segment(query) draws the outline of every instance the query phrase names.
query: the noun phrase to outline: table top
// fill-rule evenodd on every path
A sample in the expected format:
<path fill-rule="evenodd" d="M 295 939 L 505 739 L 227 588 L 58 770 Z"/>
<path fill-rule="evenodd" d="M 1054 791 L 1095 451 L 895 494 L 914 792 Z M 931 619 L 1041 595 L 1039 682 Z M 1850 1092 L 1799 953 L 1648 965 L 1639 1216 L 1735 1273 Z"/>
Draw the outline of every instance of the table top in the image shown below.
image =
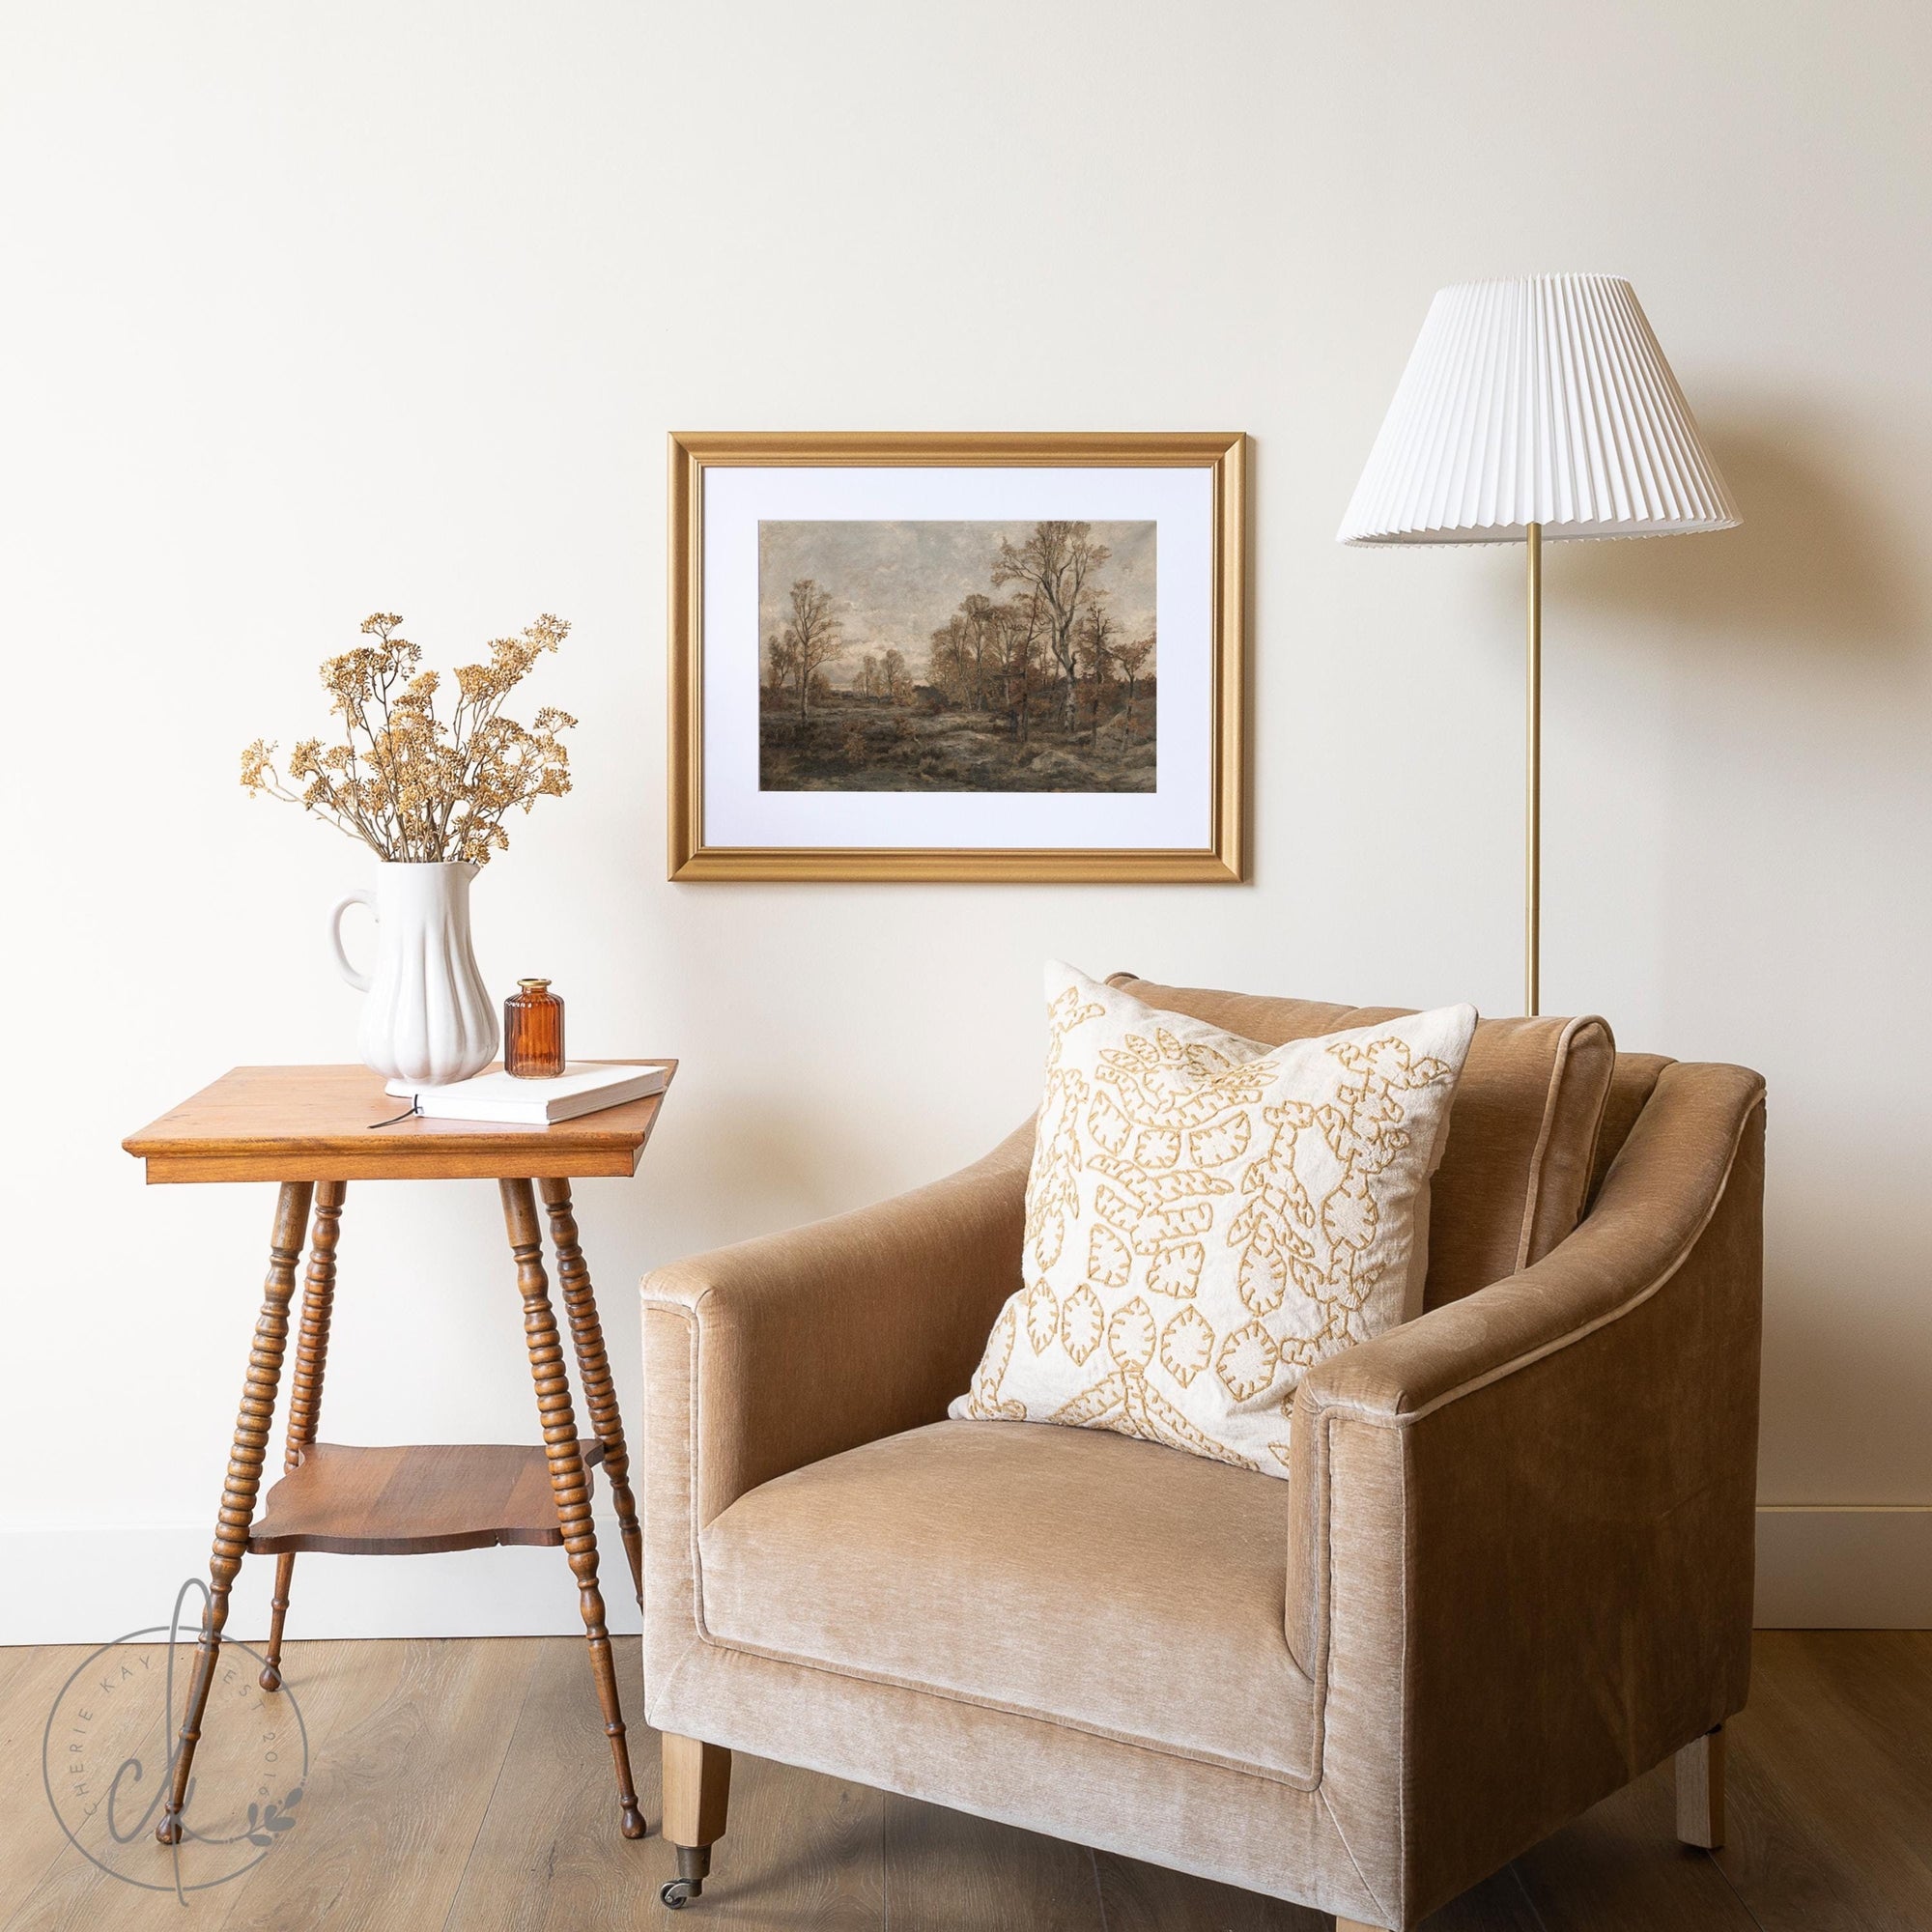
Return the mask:
<path fill-rule="evenodd" d="M 661 1094 L 543 1127 L 408 1118 L 372 1131 L 400 1109 L 381 1076 L 358 1065 L 236 1067 L 123 1142 L 125 1150 L 145 1162 L 148 1183 L 447 1178 L 533 1179 L 634 1175 L 662 1106 Z M 675 1060 L 590 1063 L 663 1065 L 675 1074 Z"/>

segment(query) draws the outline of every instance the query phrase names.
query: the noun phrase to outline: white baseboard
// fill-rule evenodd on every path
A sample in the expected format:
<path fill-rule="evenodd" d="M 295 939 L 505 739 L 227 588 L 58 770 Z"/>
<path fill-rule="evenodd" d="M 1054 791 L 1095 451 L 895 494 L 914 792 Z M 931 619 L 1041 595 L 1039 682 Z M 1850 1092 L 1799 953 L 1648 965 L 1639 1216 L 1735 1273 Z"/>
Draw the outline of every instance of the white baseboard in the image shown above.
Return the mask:
<path fill-rule="evenodd" d="M 380 1559 L 305 1554 L 298 1561 L 288 1632 L 291 1638 L 573 1634 L 581 1632 L 576 1591 L 559 1549 L 498 1548 L 440 1555 Z M 1758 1512 L 1756 1623 L 1761 1628 L 1932 1628 L 1932 1507 L 1768 1506 Z M 207 1528 L 199 1525 L 0 1531 L 0 1644 L 104 1642 L 134 1630 L 165 1623 L 183 1580 L 207 1574 Z M 242 1564 L 228 1627 L 241 1639 L 258 1642 L 266 1634 L 274 1563 L 259 1556 Z M 602 1579 L 611 1630 L 633 1634 L 639 1623 L 614 1521 L 599 1519 Z"/>
<path fill-rule="evenodd" d="M 1932 1506 L 1924 1505 L 1761 1506 L 1758 1512 L 1755 1624 L 1762 1628 L 1932 1629 Z"/>
<path fill-rule="evenodd" d="M 561 1548 L 510 1547 L 441 1554 L 384 1558 L 303 1553 L 298 1560 L 286 1630 L 289 1638 L 582 1634 L 577 1589 Z M 132 1631 L 166 1624 L 183 1581 L 208 1573 L 208 1527 L 194 1525 L 0 1531 L 0 1644 L 106 1642 Z M 624 1550 L 614 1520 L 597 1520 L 601 1586 L 612 1634 L 635 1634 L 640 1626 Z M 245 1559 L 232 1598 L 229 1633 L 249 1643 L 266 1637 L 275 1562 L 261 1556 Z"/>

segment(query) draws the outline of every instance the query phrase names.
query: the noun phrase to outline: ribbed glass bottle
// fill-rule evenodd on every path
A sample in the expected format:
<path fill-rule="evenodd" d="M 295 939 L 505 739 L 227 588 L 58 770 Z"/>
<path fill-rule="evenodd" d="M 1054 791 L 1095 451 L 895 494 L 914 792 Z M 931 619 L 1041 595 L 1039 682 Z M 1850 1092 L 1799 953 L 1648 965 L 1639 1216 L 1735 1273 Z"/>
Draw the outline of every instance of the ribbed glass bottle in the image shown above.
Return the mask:
<path fill-rule="evenodd" d="M 521 979 L 519 993 L 505 1000 L 503 1012 L 504 1068 L 510 1075 L 522 1078 L 558 1077 L 564 1070 L 564 1002 L 548 991 L 550 981 L 545 979 Z"/>

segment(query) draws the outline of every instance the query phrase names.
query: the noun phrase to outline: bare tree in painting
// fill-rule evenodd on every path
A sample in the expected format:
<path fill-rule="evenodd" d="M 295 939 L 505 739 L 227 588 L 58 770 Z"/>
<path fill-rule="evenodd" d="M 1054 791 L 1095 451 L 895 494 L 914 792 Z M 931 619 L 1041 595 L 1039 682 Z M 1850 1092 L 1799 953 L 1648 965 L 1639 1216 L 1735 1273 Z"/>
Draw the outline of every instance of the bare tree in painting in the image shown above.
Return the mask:
<path fill-rule="evenodd" d="M 958 620 L 961 626 L 962 653 L 970 652 L 972 664 L 972 709 L 982 710 L 986 707 L 986 676 L 993 643 L 994 601 L 983 593 L 972 593 L 965 598 L 959 608 Z"/>
<path fill-rule="evenodd" d="M 1143 639 L 1115 646 L 1114 656 L 1125 688 L 1125 734 L 1131 739 L 1134 723 L 1134 707 L 1137 688 L 1155 650 L 1155 637 L 1151 634 Z"/>
<path fill-rule="evenodd" d="M 948 702 L 980 713 L 998 705 L 999 620 L 994 600 L 982 593 L 970 593 L 943 627 L 930 633 L 928 676 L 932 685 Z"/>
<path fill-rule="evenodd" d="M 869 696 L 877 695 L 879 683 L 879 661 L 876 653 L 867 652 L 862 656 L 859 682 L 859 687 L 864 696 Z"/>
<path fill-rule="evenodd" d="M 1103 605 L 1096 602 L 1089 607 L 1075 646 L 1079 667 L 1088 682 L 1091 713 L 1090 744 L 1097 748 L 1100 720 L 1108 686 L 1115 681 L 1115 655 L 1118 628 Z"/>
<path fill-rule="evenodd" d="M 911 704 L 914 693 L 913 681 L 908 670 L 903 654 L 895 648 L 890 648 L 883 654 L 882 672 L 886 695 L 895 706 L 903 708 Z"/>
<path fill-rule="evenodd" d="M 795 674 L 796 651 L 781 634 L 774 634 L 767 639 L 768 687 L 775 701 L 780 694 L 792 682 Z"/>
<path fill-rule="evenodd" d="M 991 632 L 1005 714 L 1010 719 L 1016 744 L 1024 748 L 1030 741 L 1033 702 L 1049 681 L 1043 674 L 1042 652 L 1044 613 L 1042 601 L 1037 592 L 1014 597 L 995 607 L 991 615 Z"/>
<path fill-rule="evenodd" d="M 1076 633 L 1082 612 L 1105 594 L 1090 582 L 1112 554 L 1107 546 L 1093 542 L 1088 522 L 1037 522 L 1031 535 L 1019 546 L 1004 537 L 991 576 L 996 586 L 1017 582 L 1038 594 L 1046 617 L 1045 639 L 1063 682 L 1063 730 L 1069 740 L 1076 735 L 1076 693 L 1078 673 Z"/>
<path fill-rule="evenodd" d="M 930 681 L 949 703 L 964 703 L 970 699 L 974 676 L 963 619 L 956 611 L 945 625 L 929 634 L 928 675 Z"/>
<path fill-rule="evenodd" d="M 791 673 L 798 687 L 801 719 L 808 717 L 810 696 L 830 686 L 822 671 L 843 649 L 831 599 L 811 578 L 795 580 L 790 590 L 790 616 L 781 635 L 791 654 Z"/>

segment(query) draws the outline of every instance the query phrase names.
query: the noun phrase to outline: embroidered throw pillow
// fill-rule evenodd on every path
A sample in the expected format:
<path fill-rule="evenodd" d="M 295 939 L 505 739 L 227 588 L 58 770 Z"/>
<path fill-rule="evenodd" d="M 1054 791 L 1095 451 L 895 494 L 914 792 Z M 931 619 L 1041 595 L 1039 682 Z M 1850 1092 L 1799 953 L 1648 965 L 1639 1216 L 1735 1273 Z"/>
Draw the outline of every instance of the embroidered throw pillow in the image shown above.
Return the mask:
<path fill-rule="evenodd" d="M 1058 963 L 1046 971 L 1050 1048 L 1028 1188 L 1021 1286 L 1003 1308 L 969 1393 L 951 1405 L 952 1417 L 1039 1421 L 1110 1430 L 1286 1477 L 1290 1407 L 1301 1376 L 1321 1359 L 1420 1313 L 1429 1182 L 1446 1143 L 1451 1103 L 1477 1019 L 1473 1007 L 1456 1006 L 1272 1049 L 1176 1013 L 1170 1014 Z"/>

